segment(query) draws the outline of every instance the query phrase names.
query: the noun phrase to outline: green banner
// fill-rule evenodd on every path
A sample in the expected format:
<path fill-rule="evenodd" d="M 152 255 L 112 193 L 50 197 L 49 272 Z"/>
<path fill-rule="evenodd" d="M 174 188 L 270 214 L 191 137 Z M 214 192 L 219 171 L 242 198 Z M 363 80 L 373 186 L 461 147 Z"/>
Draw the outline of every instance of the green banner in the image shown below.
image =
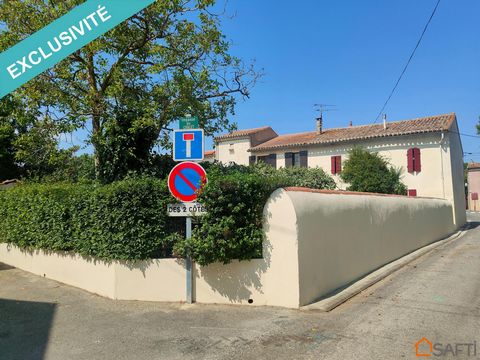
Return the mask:
<path fill-rule="evenodd" d="M 35 77 L 56 64 L 95 39 L 156 1 L 154 0 L 89 0 L 75 8 L 65 15 L 11 48 L 0 54 L 0 99 Z"/>

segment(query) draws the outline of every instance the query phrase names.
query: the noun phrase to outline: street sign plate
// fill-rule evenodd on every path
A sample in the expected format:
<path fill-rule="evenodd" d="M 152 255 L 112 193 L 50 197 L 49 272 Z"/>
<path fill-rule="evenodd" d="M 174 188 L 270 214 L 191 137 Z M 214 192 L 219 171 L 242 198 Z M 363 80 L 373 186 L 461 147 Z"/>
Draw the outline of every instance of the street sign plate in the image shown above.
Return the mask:
<path fill-rule="evenodd" d="M 202 161 L 204 158 L 204 133 L 203 129 L 190 129 L 188 130 L 174 130 L 174 140 L 173 153 L 174 161 Z"/>
<path fill-rule="evenodd" d="M 192 162 L 184 162 L 175 166 L 170 173 L 168 179 L 168 184 L 171 194 L 178 200 L 182 202 L 192 202 L 196 200 L 198 192 L 207 181 L 206 172 L 203 167 L 196 163 Z"/>
<path fill-rule="evenodd" d="M 168 204 L 167 207 L 167 212 L 168 216 L 173 217 L 190 217 L 201 216 L 206 214 L 206 208 L 202 205 L 196 202 L 188 203 Z"/>
<path fill-rule="evenodd" d="M 186 117 L 184 118 L 180 118 L 179 121 L 179 125 L 180 129 L 198 129 L 199 127 L 199 122 L 198 117 Z"/>

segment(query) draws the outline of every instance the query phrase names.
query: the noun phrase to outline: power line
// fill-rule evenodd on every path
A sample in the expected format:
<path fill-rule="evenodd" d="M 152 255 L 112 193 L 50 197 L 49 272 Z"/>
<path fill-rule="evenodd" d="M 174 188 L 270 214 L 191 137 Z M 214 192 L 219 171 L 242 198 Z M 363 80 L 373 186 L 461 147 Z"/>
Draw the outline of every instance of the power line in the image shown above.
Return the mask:
<path fill-rule="evenodd" d="M 415 54 L 434 16 L 441 1 L 442 0 L 438 0 L 429 19 L 426 24 L 417 43 L 400 75 L 391 92 L 381 109 L 374 122 L 375 123 L 378 121 L 386 107 L 396 90 L 407 69 Z"/>

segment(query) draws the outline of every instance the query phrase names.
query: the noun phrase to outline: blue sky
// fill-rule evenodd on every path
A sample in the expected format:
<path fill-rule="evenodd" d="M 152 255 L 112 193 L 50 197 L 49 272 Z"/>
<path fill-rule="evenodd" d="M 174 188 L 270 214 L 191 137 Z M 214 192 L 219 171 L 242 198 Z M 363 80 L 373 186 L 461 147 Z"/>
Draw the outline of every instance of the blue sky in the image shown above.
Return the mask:
<path fill-rule="evenodd" d="M 279 1 L 229 0 L 228 15 L 236 14 L 234 18 L 225 20 L 222 28 L 233 43 L 232 51 L 244 59 L 255 59 L 258 66 L 264 68 L 266 75 L 252 92 L 250 100 L 239 102 L 234 120 L 243 128 L 271 125 L 279 134 L 314 130 L 314 103 L 336 104 L 339 111 L 326 113 L 324 127 L 348 126 L 349 120 L 358 125 L 370 123 L 374 121 L 415 45 L 437 0 L 418 0 L 382 1 L 378 0 L 346 1 L 305 0 L 297 2 Z M 391 121 L 456 111 L 461 132 L 475 134 L 475 125 L 480 114 L 480 23 L 478 19 L 480 4 L 479 0 L 442 0 L 435 16 L 412 63 L 385 111 Z M 464 151 L 479 154 L 466 156 L 466 160 L 480 160 L 480 138 L 463 137 Z"/>
<path fill-rule="evenodd" d="M 324 128 L 347 126 L 350 121 L 355 125 L 372 123 L 383 105 L 411 52 L 437 0 L 412 0 L 382 1 L 378 0 L 346 1 L 305 0 L 296 2 L 264 0 L 229 0 L 222 30 L 232 42 L 232 53 L 248 61 L 254 59 L 259 68 L 264 68 L 265 76 L 253 90 L 249 101 L 240 100 L 233 120 L 242 128 L 270 125 L 280 134 L 314 130 L 315 103 L 337 104 L 338 111 L 327 113 L 324 118 Z M 480 23 L 477 18 L 480 13 L 480 0 L 442 0 L 435 16 L 406 74 L 386 110 L 389 120 L 399 120 L 444 113 L 457 112 L 461 133 L 476 134 L 475 125 L 480 114 Z M 477 153 L 464 159 L 480 161 L 480 138 L 463 137 L 464 152 Z M 211 148 L 212 140 L 208 139 L 206 148 Z"/>

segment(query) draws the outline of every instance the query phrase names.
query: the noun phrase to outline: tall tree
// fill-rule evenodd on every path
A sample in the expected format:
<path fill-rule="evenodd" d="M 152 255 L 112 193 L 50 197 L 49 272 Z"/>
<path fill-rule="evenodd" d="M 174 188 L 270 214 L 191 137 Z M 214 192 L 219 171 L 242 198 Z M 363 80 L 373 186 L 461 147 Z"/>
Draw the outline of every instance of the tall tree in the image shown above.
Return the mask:
<path fill-rule="evenodd" d="M 14 178 L 19 176 L 19 169 L 15 161 L 14 141 L 16 136 L 14 122 L 9 118 L 15 108 L 15 105 L 11 97 L 9 96 L 0 100 L 0 181 Z"/>
<path fill-rule="evenodd" d="M 18 92 L 27 102 L 42 103 L 41 111 L 50 113 L 58 121 L 70 124 L 77 128 L 86 128 L 91 131 L 90 140 L 94 147 L 97 175 L 101 175 L 106 163 L 111 160 L 112 152 L 108 147 L 114 141 L 119 126 L 111 126 L 128 118 L 130 122 L 126 134 L 131 134 L 132 138 L 147 132 L 140 153 L 149 152 L 173 120 L 188 113 L 198 116 L 207 135 L 232 127 L 227 116 L 233 114 L 236 98 L 249 96 L 249 91 L 259 76 L 252 65 L 247 65 L 229 53 L 229 43 L 219 29 L 221 17 L 211 11 L 217 0 L 158 0 L 149 7 L 129 19 L 23 86 Z M 54 1 L 50 0 L 8 0 L 0 8 L 0 21 L 4 26 L 0 39 L 0 50 L 8 48 L 46 25 L 83 1 L 79 0 Z"/>
<path fill-rule="evenodd" d="M 67 149 L 59 149 L 59 137 L 62 127 L 55 125 L 49 117 L 41 117 L 37 107 L 33 109 L 26 108 L 20 99 L 10 95 L 0 100 L 0 181 L 19 177 L 36 178 L 43 178 L 56 172 L 61 173 L 72 167 L 75 160 L 73 154 L 79 149 L 75 147 Z"/>

